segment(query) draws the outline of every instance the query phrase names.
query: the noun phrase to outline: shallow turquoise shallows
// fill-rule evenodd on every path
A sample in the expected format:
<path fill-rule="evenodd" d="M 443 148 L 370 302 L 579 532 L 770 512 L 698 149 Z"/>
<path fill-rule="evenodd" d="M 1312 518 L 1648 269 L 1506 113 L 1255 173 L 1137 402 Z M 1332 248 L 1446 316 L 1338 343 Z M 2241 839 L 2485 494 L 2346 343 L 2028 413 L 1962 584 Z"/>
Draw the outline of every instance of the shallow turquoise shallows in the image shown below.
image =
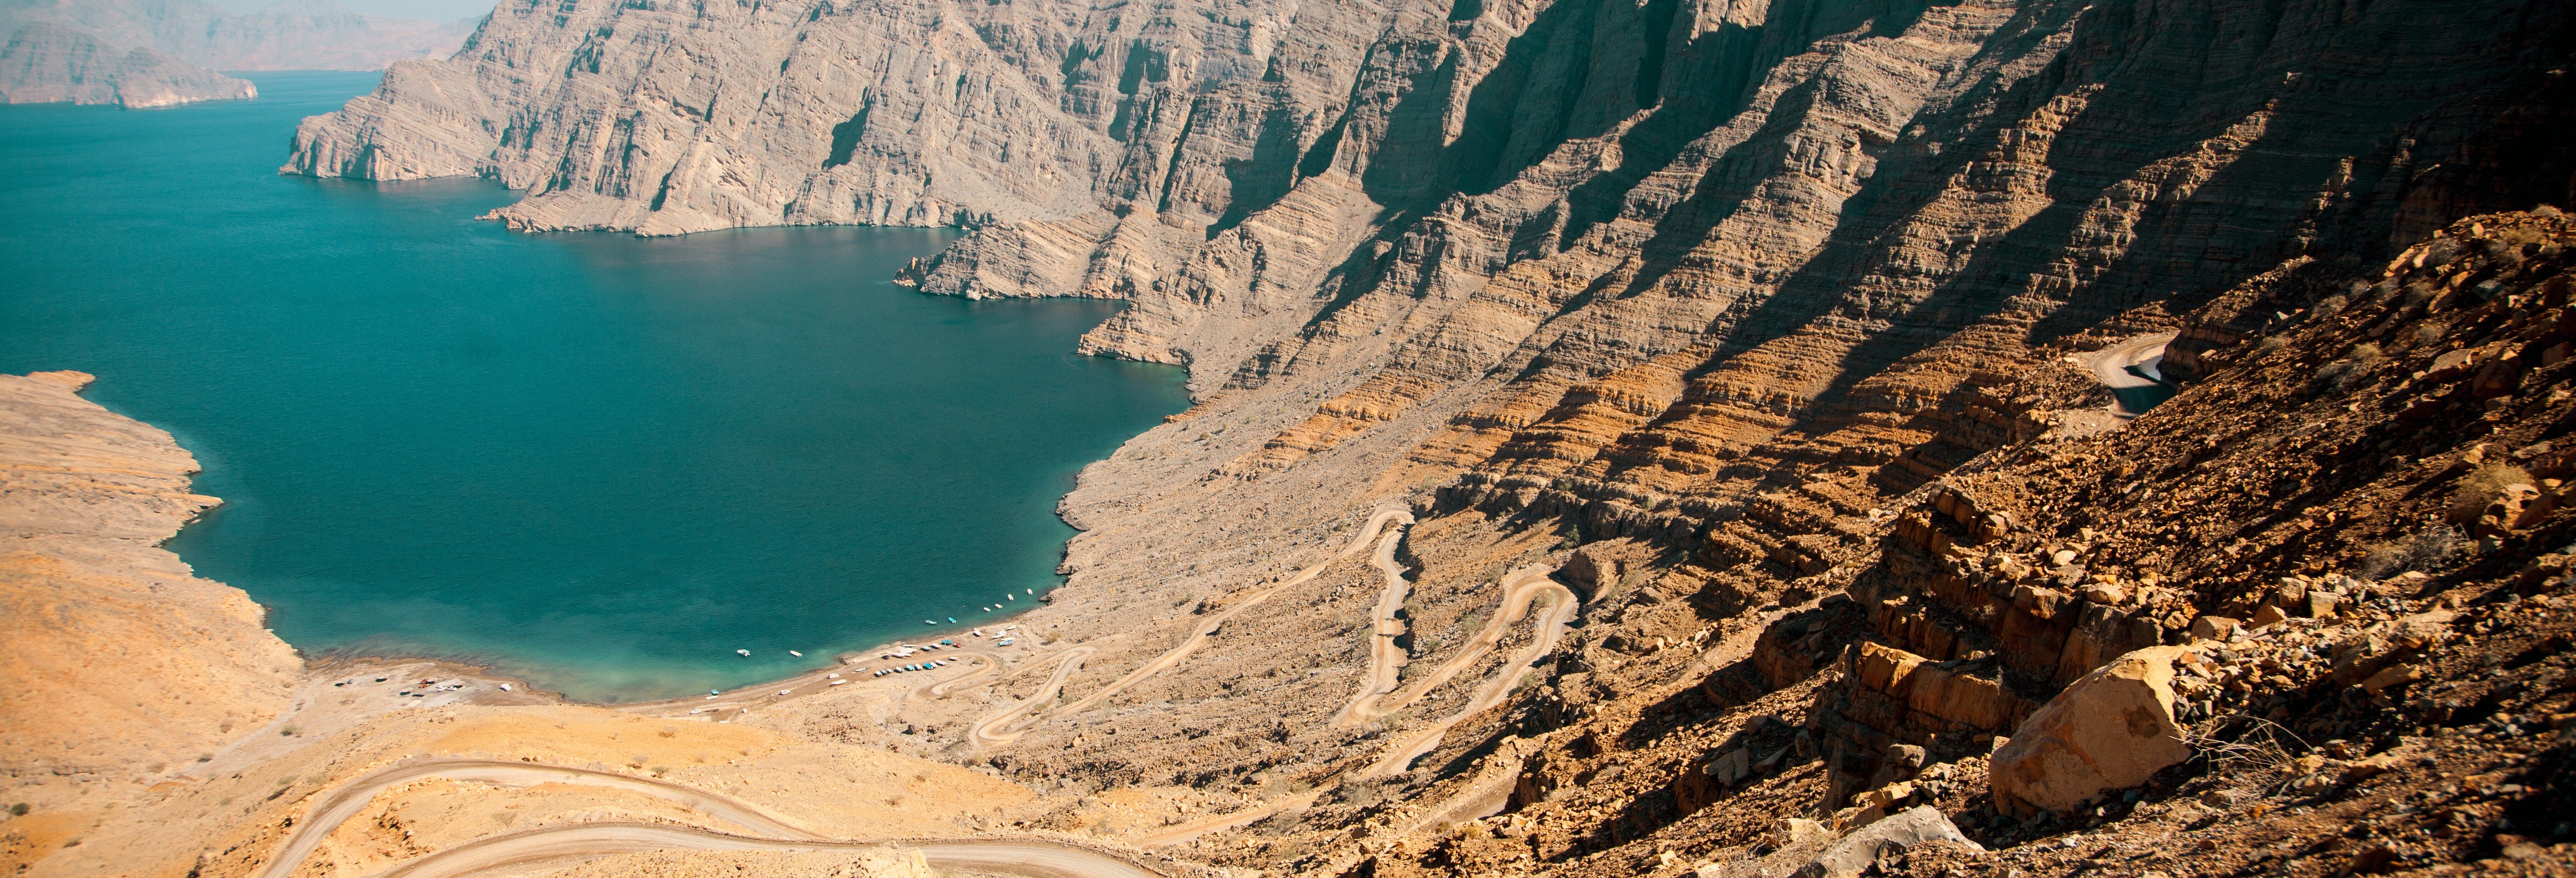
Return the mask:
<path fill-rule="evenodd" d="M 733 687 L 828 663 L 833 652 L 998 619 L 1046 594 L 1068 529 L 1052 512 L 1080 467 L 1185 405 L 1179 369 L 1072 357 L 1074 340 L 1113 306 L 1083 301 L 974 302 L 920 295 L 886 282 L 907 258 L 933 253 L 953 232 L 860 228 L 764 229 L 649 240 L 611 233 L 526 235 L 474 217 L 515 197 L 486 181 L 373 184 L 276 176 L 295 122 L 372 88 L 373 74 L 254 74 L 261 98 L 147 111 L 57 106 L 0 106 L 0 372 L 77 368 L 100 376 L 89 398 L 172 432 L 206 467 L 196 489 L 228 501 L 170 543 L 203 576 L 239 586 L 270 608 L 275 631 L 305 653 L 422 654 L 479 660 L 582 699 L 630 700 Z"/>

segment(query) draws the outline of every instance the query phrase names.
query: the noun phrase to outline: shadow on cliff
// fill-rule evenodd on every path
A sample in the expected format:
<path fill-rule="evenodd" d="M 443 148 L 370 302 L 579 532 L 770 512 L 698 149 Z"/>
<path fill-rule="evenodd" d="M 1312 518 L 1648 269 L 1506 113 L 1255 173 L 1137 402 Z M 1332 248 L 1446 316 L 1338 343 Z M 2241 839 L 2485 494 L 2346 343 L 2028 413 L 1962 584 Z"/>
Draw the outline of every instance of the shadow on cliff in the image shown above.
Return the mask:
<path fill-rule="evenodd" d="M 2364 172 L 2375 163 L 2402 172 L 2388 151 L 2405 123 L 2470 90 L 2515 80 L 2511 69 L 2459 72 L 2457 46 L 2436 52 L 2411 39 L 2400 10 L 2340 28 L 2323 40 L 2288 44 L 2272 32 L 2315 17 L 2312 10 L 2274 7 L 2250 36 L 2242 16 L 2227 30 L 2210 9 L 2167 10 L 2151 23 L 2132 5 L 2106 5 L 2084 10 L 2069 49 L 2044 70 L 1995 95 L 1990 121 L 1950 140 L 1937 158 L 1925 159 L 1924 143 L 1900 143 L 1879 169 L 1898 183 L 1873 186 L 1846 202 L 1834 238 L 1741 322 L 1732 337 L 1693 377 L 1721 366 L 1735 355 L 1833 314 L 1883 326 L 1847 349 L 1807 416 L 1844 397 L 1859 382 L 2015 307 L 2030 309 L 2029 339 L 2042 342 L 2090 327 L 2111 316 L 2158 299 L 2191 306 L 2315 244 L 2314 227 L 2326 219 L 2350 245 L 2382 244 L 2403 194 L 2386 191 L 2395 181 L 2322 213 L 2299 207 L 2334 191 L 2349 155 Z M 1973 163 L 2006 148 L 2003 133 L 2062 95 L 2090 93 L 2053 137 L 2056 148 L 2045 158 L 2047 205 L 1996 239 L 1976 243 L 1965 264 L 1912 303 L 1872 302 L 1846 294 L 1907 242 L 1898 237 Z M 1641 282 L 1671 270 L 1726 207 L 1677 210 L 1648 246 Z M 2153 173 L 2152 164 L 2192 154 L 2267 111 L 2271 118 L 2239 153 L 2199 179 Z M 2116 257 L 2087 266 L 2081 256 L 2107 249 L 2087 221 L 2114 196 L 2145 202 Z M 2328 58 L 2347 62 L 2340 81 L 2305 88 L 2283 73 L 2314 69 Z M 2220 52 L 2250 40 L 2266 50 L 2249 59 Z M 2396 50 L 2364 54 L 2353 46 L 2383 44 Z M 2214 88 L 2177 90 L 2174 83 L 2195 81 Z M 2116 190 L 2162 184 L 2155 192 Z M 2528 19 L 2508 8 L 2499 18 Z"/>

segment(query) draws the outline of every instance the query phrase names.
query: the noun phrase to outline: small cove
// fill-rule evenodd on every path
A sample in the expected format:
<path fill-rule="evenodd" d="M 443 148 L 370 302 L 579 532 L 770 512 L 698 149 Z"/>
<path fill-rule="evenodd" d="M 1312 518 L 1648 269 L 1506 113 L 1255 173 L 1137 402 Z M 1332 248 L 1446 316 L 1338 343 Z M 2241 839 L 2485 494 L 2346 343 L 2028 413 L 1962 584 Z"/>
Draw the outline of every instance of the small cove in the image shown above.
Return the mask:
<path fill-rule="evenodd" d="M 254 73 L 261 99 L 144 111 L 50 105 L 0 107 L 0 267 L 0 370 L 78 369 L 100 376 L 87 397 L 173 433 L 204 467 L 195 489 L 228 501 L 169 544 L 203 576 L 243 588 L 272 611 L 271 627 L 305 653 L 414 654 L 479 661 L 585 700 L 636 701 L 771 679 L 826 663 L 833 652 L 1007 616 L 1049 590 L 1067 528 L 1052 512 L 1081 466 L 1186 405 L 1181 369 L 1071 356 L 1074 340 L 1116 307 L 1097 301 L 969 301 L 920 295 L 885 281 L 906 259 L 935 252 L 954 232 L 863 228 L 753 229 L 656 240 L 609 233 L 524 235 L 474 217 L 516 196 L 484 180 L 375 184 L 275 176 L 294 122 L 372 88 L 373 74 Z"/>

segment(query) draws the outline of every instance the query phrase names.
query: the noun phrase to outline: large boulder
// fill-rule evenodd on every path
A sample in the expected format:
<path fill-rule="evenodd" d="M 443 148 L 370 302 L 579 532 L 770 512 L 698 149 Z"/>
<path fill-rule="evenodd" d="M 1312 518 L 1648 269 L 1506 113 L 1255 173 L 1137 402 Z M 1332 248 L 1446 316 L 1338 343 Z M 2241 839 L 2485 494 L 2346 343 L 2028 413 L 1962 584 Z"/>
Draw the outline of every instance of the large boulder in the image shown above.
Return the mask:
<path fill-rule="evenodd" d="M 1880 857 L 1894 850 L 1902 850 L 1933 841 L 1949 842 L 1982 853 L 1984 848 L 1964 835 L 1942 812 L 1930 805 L 1922 805 L 1871 823 L 1832 843 L 1794 873 L 1795 878 L 1856 878 Z"/>
<path fill-rule="evenodd" d="M 2105 792 L 2137 786 L 2161 769 L 2185 760 L 2191 753 L 2173 711 L 2175 662 L 2190 653 L 2185 647 L 2163 646 L 2130 651 L 2080 678 L 2030 716 L 1991 758 L 1989 777 L 1996 807 L 2019 817 L 2043 811 L 2071 812 L 2098 801 Z"/>

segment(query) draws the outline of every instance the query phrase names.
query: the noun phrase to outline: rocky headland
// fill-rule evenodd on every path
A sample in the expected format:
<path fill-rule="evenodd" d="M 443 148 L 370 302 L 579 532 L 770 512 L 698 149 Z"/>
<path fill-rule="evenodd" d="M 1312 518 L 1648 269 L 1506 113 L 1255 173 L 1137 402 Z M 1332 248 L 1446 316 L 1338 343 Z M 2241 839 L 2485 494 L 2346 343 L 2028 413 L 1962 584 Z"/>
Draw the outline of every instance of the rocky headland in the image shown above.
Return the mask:
<path fill-rule="evenodd" d="M 301 126 L 286 171 L 383 179 L 483 174 L 529 193 L 494 216 L 521 228 L 675 232 L 776 223 L 963 224 L 975 232 L 903 277 L 930 294 L 1117 296 L 1129 307 L 1083 340 L 1084 352 L 1189 365 L 1198 405 L 1090 467 L 1060 510 L 1078 527 L 1053 604 L 1019 618 L 1032 650 L 970 647 L 942 671 L 875 678 L 875 655 L 747 697 L 632 707 L 619 722 L 925 766 L 1010 793 L 1006 812 L 923 810 L 1002 844 L 1080 844 L 1136 869 L 1349 875 L 2355 874 L 2576 869 L 2568 684 L 2572 347 L 2570 253 L 2576 44 L 2565 4 L 1891 2 L 1044 5 L 924 2 L 688 6 L 587 2 L 501 7 L 454 59 L 396 63 L 378 92 Z M 570 730 L 431 740 L 405 730 L 591 707 L 462 705 L 383 719 L 262 804 L 209 810 L 200 874 L 484 869 L 510 851 L 648 856 L 659 874 L 736 874 L 794 835 L 705 811 L 630 820 L 569 786 L 488 822 L 311 824 L 337 796 L 420 815 L 433 799 L 365 781 L 411 757 L 573 760 Z M 729 769 L 644 755 L 599 770 L 804 809 L 843 795 L 830 772 L 733 787 Z M 457 815 L 523 794 L 453 779 Z M 928 831 L 809 823 L 797 830 L 864 842 Z M 69 874 L 112 870 L 86 852 L 36 864 Z M 214 781 L 155 807 L 205 809 Z M 2141 414 L 2140 380 L 2175 395 Z"/>
<path fill-rule="evenodd" d="M 0 103 L 42 103 L 109 104 L 133 108 L 159 107 L 199 101 L 255 98 L 257 90 L 253 83 L 190 64 L 149 48 L 137 47 L 124 52 L 80 30 L 41 23 L 22 26 L 0 43 Z"/>
<path fill-rule="evenodd" d="M 0 102 L 107 104 L 144 108 L 207 100 L 248 99 L 257 96 L 252 83 L 216 72 L 220 70 L 374 70 L 400 59 L 443 57 L 455 51 L 474 28 L 475 20 L 440 24 L 359 14 L 328 0 L 284 0 L 253 14 L 233 14 L 198 0 L 139 2 L 132 0 L 15 0 L 0 7 Z"/>

